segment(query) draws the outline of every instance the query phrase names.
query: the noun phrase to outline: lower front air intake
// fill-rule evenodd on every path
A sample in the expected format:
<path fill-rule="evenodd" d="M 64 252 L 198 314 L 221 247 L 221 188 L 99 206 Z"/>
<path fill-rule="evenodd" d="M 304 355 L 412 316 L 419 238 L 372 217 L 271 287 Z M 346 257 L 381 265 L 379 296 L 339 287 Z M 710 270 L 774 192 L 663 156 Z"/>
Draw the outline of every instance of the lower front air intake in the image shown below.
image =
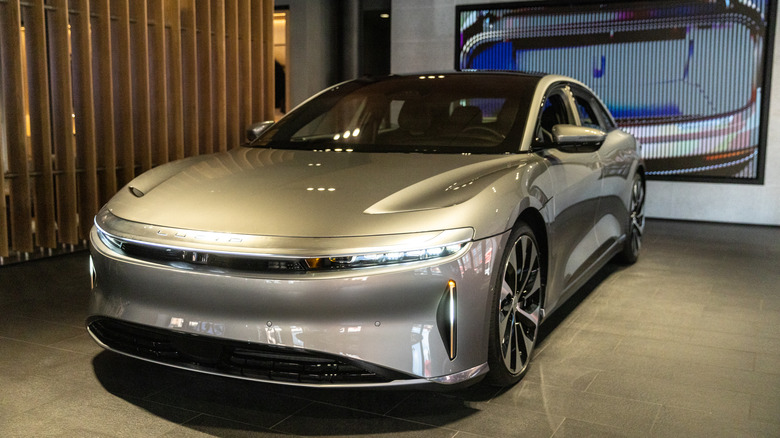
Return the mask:
<path fill-rule="evenodd" d="M 156 328 L 105 318 L 99 318 L 88 322 L 88 328 L 93 337 L 111 350 L 155 362 L 208 373 L 264 381 L 274 381 L 304 384 L 324 385 L 375 384 L 387 383 L 396 380 L 409 380 L 410 376 L 362 363 L 351 359 L 294 348 L 244 342 L 231 341 Z"/>

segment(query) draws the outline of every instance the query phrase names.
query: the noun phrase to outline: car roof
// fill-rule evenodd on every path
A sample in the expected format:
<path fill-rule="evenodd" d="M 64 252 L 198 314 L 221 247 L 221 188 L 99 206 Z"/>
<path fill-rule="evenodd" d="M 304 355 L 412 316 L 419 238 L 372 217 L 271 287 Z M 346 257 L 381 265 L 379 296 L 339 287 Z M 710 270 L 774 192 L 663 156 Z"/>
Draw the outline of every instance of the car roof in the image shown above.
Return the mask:
<path fill-rule="evenodd" d="M 384 76 L 367 77 L 364 79 L 375 80 L 385 80 L 393 78 L 402 78 L 452 76 L 473 76 L 477 77 L 484 76 L 502 76 L 532 79 L 539 81 L 536 83 L 544 88 L 558 82 L 565 82 L 578 85 L 590 91 L 590 87 L 580 81 L 568 76 L 538 72 L 511 71 L 503 70 L 462 70 L 460 71 L 426 71 L 396 74 L 392 74 Z"/>
<path fill-rule="evenodd" d="M 519 76 L 540 78 L 548 75 L 547 73 L 539 72 L 507 71 L 509 70 L 462 70 L 456 71 L 450 70 L 452 71 L 426 71 L 397 74 L 391 74 L 391 76 L 415 77 L 433 75 L 431 76 L 446 75 L 467 76 L 496 75 Z"/>

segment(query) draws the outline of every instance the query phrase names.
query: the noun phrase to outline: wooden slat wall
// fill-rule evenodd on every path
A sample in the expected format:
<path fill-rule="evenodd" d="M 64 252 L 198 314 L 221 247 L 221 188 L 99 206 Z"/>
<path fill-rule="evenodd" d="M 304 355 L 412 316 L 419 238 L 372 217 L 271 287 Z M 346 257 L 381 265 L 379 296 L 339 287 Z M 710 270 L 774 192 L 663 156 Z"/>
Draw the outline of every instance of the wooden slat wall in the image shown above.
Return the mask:
<path fill-rule="evenodd" d="M 251 48 L 252 28 L 251 6 L 249 2 L 242 0 L 239 4 L 239 46 L 240 76 L 239 80 L 241 84 L 252 84 L 252 67 L 253 61 Z M 252 113 L 252 95 L 251 86 L 240 94 L 241 105 L 240 108 L 240 123 L 244 130 L 252 123 L 259 120 L 254 120 Z"/>
<path fill-rule="evenodd" d="M 27 142 L 25 125 L 24 96 L 18 91 L 23 89 L 23 81 L 21 31 L 21 11 L 18 4 L 7 4 L 0 13 L 0 40 L 2 40 L 2 76 L 3 96 L 5 104 L 5 120 L 8 150 L 7 155 L 9 172 L 18 175 L 13 180 L 7 181 L 10 204 L 10 218 L 9 225 L 13 237 L 12 244 L 23 252 L 31 252 L 33 248 L 30 185 L 27 151 Z"/>
<path fill-rule="evenodd" d="M 227 86 L 226 82 L 225 31 L 225 0 L 212 0 L 212 14 L 213 46 L 214 65 L 213 66 L 214 75 L 213 79 L 214 83 L 213 91 L 214 131 L 214 136 L 215 150 L 221 152 L 227 150 L 227 136 L 226 129 L 227 125 L 226 100 L 226 92 Z"/>
<path fill-rule="evenodd" d="M 64 0 L 56 3 L 56 9 L 47 13 L 48 35 L 48 50 L 51 68 L 50 89 L 52 101 L 52 140 L 56 157 L 55 164 L 55 187 L 57 210 L 58 241 L 67 245 L 79 244 L 78 219 L 79 206 L 86 202 L 88 192 L 97 193 L 97 180 L 80 191 L 77 190 L 76 171 L 76 139 L 73 134 L 74 118 L 74 102 L 77 106 L 81 99 L 92 105 L 92 87 L 87 84 L 85 88 L 74 89 L 71 71 L 71 64 L 68 58 L 70 32 L 68 28 L 68 9 L 70 1 Z M 88 80 L 91 84 L 91 48 L 88 55 L 82 52 L 83 48 L 78 44 L 84 39 L 88 40 L 88 2 L 83 5 L 72 4 L 82 12 L 72 18 L 72 35 L 76 36 L 72 45 L 74 58 L 73 63 L 74 71 L 78 74 L 82 64 L 86 65 L 86 71 L 90 71 Z M 84 144 L 79 142 L 79 156 L 94 153 Z M 96 165 L 92 164 L 84 169 L 85 174 L 94 175 Z M 78 120 L 82 121 L 90 117 L 81 113 L 75 119 L 79 130 Z M 82 63 L 77 61 L 77 49 L 87 59 Z M 78 17 L 84 19 L 79 22 Z M 94 123 L 90 122 L 94 130 Z"/>
<path fill-rule="evenodd" d="M 170 159 L 174 160 L 184 158 L 183 108 L 182 65 L 182 30 L 179 0 L 165 0 L 165 25 L 170 28 L 167 34 L 169 34 L 167 47 L 169 51 L 167 55 L 169 102 L 168 110 L 170 114 L 169 123 L 169 131 Z"/>
<path fill-rule="evenodd" d="M 75 168 L 71 170 L 68 163 L 68 175 L 72 174 L 78 189 L 78 217 L 87 217 L 100 206 L 99 189 L 97 172 L 98 162 L 96 139 L 95 98 L 93 88 L 94 80 L 92 64 L 93 54 L 89 31 L 91 10 L 89 0 L 73 0 L 70 6 L 81 12 L 70 17 L 71 32 L 73 85 L 73 115 L 78 114 L 73 121 L 75 125 L 75 141 L 78 147 L 75 166 L 83 170 L 76 179 Z M 91 221 L 80 221 L 78 235 L 86 236 L 91 226 Z M 73 141 L 72 133 L 57 133 L 63 135 L 63 141 Z M 66 21 L 67 16 L 61 8 L 54 13 Z M 71 111 L 65 106 L 62 110 L 63 123 L 67 123 L 65 110 Z M 73 244 L 77 243 L 76 234 L 67 242 Z M 59 50 L 66 49 L 67 40 L 63 41 Z M 57 60 L 63 64 L 62 68 L 67 68 L 67 60 Z M 62 105 L 68 105 L 64 95 Z M 69 216 L 75 212 L 69 212 Z"/>
<path fill-rule="evenodd" d="M 92 11 L 95 15 L 91 17 L 91 32 L 93 51 L 93 58 L 92 62 L 94 79 L 93 87 L 95 94 L 95 112 L 101 116 L 96 119 L 96 138 L 102 140 L 97 143 L 98 149 L 98 165 L 104 169 L 99 173 L 99 198 L 102 205 L 117 191 L 116 166 L 116 153 L 117 143 L 115 134 L 114 113 L 114 104 L 113 69 L 112 65 L 113 55 L 111 44 L 112 39 L 110 9 L 109 0 L 90 0 L 95 9 Z"/>
<path fill-rule="evenodd" d="M 181 0 L 182 44 L 182 89 L 187 90 L 183 94 L 183 138 L 186 156 L 199 155 L 199 150 L 198 93 L 193 90 L 198 90 L 197 37 L 196 29 L 197 23 L 195 0 Z"/>
<path fill-rule="evenodd" d="M 239 110 L 240 106 L 239 93 L 240 86 L 239 67 L 239 52 L 238 29 L 239 22 L 238 15 L 238 0 L 225 0 L 225 15 L 226 49 L 225 53 L 226 63 L 226 134 L 227 136 L 226 141 L 228 145 L 240 143 L 241 138 Z"/>
<path fill-rule="evenodd" d="M 198 86 L 197 91 L 198 97 L 200 149 L 201 153 L 210 153 L 214 151 L 214 128 L 212 64 L 213 63 L 211 38 L 212 32 L 211 7 L 210 2 L 196 1 L 196 20 L 199 31 L 197 36 L 198 66 Z"/>
<path fill-rule="evenodd" d="M 31 137 L 30 138 L 34 164 L 33 169 L 41 174 L 35 182 L 35 193 L 36 245 L 41 248 L 54 249 L 57 243 L 55 221 L 55 211 L 52 156 L 50 102 L 48 83 L 49 79 L 48 58 L 34 55 L 46 52 L 46 37 L 44 0 L 35 0 L 27 12 L 25 36 L 26 34 L 28 69 Z M 3 186 L 0 182 L 0 193 Z"/>
<path fill-rule="evenodd" d="M 8 18 L 14 16 L 10 10 L 13 6 L 4 5 L 0 5 L 0 58 L 4 60 L 3 65 L 10 65 L 16 62 L 21 65 L 21 60 L 15 61 L 8 55 L 7 42 L 9 38 L 13 38 L 8 32 L 18 32 L 18 25 L 9 22 Z M 9 255 L 8 224 L 7 218 L 8 206 L 6 200 L 7 194 L 5 178 L 0 178 L 0 217 L 0 260 Z M 5 114 L 10 105 L 3 104 L 6 99 L 4 97 L 8 92 L 7 87 L 1 85 L 6 84 L 4 69 L 0 68 L 0 105 L 3 105 L 0 115 L 0 124 L 7 124 Z M 7 169 L 4 156 L 6 138 L 0 138 L 0 172 L 4 172 Z"/>
<path fill-rule="evenodd" d="M 240 79 L 238 65 L 238 0 L 225 0 L 225 64 L 227 92 L 226 98 L 227 108 L 226 116 L 227 118 L 227 144 L 233 144 L 240 143 L 244 137 L 241 133 L 241 119 L 239 115 L 240 111 L 241 103 L 238 92 L 240 83 Z"/>
<path fill-rule="evenodd" d="M 0 52 L 2 131 L 0 162 L 0 264 L 8 257 L 25 257 L 36 249 L 71 248 L 86 241 L 94 214 L 119 188 L 141 172 L 174 159 L 237 147 L 242 141 L 248 123 L 273 118 L 272 0 L 0 0 Z"/>
<path fill-rule="evenodd" d="M 134 152 L 142 172 L 152 168 L 153 156 L 151 136 L 151 113 L 149 71 L 149 59 L 147 13 L 147 3 L 143 1 L 131 1 L 130 6 L 131 28 L 130 32 L 132 60 L 130 72 L 132 82 L 133 110 Z"/>
<path fill-rule="evenodd" d="M 252 18 L 252 25 L 258 27 L 251 30 L 251 57 L 254 61 L 252 71 L 252 93 L 253 99 L 252 106 L 253 120 L 273 120 L 274 103 L 274 73 L 273 46 L 266 43 L 273 40 L 273 4 L 268 2 L 252 2 L 250 14 Z"/>
<path fill-rule="evenodd" d="M 150 96 L 153 151 L 153 167 L 168 162 L 169 158 L 168 131 L 168 104 L 166 75 L 164 2 L 163 0 L 148 0 L 148 9 L 149 31 L 148 35 L 150 62 Z"/>
<path fill-rule="evenodd" d="M 264 115 L 264 106 L 262 101 L 265 97 L 264 90 L 261 83 L 264 75 L 264 70 L 261 65 L 264 53 L 263 54 L 262 38 L 264 30 L 263 21 L 263 9 L 262 4 L 252 3 L 250 11 L 251 19 L 251 23 L 260 27 L 256 32 L 253 28 L 251 39 L 251 59 L 258 61 L 252 64 L 252 79 L 251 83 L 252 105 L 252 118 L 257 121 L 265 121 L 259 116 Z M 272 27 L 272 18 L 270 24 Z"/>
<path fill-rule="evenodd" d="M 130 16 L 129 0 L 111 0 L 110 7 L 115 20 L 112 24 L 114 63 L 114 97 L 116 140 L 116 158 L 118 162 L 119 168 L 117 185 L 120 187 L 128 183 L 135 175 L 135 156 L 133 120 L 133 91 L 132 74 L 121 73 L 132 71 Z"/>

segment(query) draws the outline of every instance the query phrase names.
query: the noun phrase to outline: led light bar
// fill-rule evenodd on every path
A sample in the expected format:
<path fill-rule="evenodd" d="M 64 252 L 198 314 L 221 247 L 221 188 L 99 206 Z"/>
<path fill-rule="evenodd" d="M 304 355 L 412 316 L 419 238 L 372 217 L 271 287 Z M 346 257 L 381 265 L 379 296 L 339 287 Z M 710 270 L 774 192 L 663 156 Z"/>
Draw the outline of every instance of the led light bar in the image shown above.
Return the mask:
<path fill-rule="evenodd" d="M 446 288 L 439 303 L 437 311 L 437 327 L 447 353 L 450 360 L 454 360 L 457 354 L 457 286 L 455 281 L 450 279 L 447 283 Z"/>
<path fill-rule="evenodd" d="M 359 255 L 339 257 L 319 258 L 309 258 L 305 259 L 308 268 L 312 270 L 321 269 L 347 269 L 389 265 L 422 261 L 446 257 L 457 253 L 465 247 L 466 243 L 458 243 L 445 246 L 405 251 L 388 252 L 374 253 Z"/>

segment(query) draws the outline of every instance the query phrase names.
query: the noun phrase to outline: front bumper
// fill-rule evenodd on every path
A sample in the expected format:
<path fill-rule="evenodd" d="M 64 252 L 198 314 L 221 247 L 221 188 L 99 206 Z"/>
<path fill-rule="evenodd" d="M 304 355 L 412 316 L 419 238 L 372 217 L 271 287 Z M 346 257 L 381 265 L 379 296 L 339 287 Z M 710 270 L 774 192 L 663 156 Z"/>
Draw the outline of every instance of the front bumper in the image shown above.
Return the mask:
<path fill-rule="evenodd" d="M 428 384 L 455 385 L 481 378 L 487 370 L 487 319 L 496 261 L 507 235 L 472 242 L 458 255 L 403 266 L 367 268 L 332 272 L 297 274 L 258 273 L 132 257 L 101 240 L 95 228 L 91 234 L 91 265 L 93 281 L 88 332 L 105 348 L 153 362 L 210 373 L 255 380 L 307 386 L 377 387 Z M 457 285 L 456 301 L 450 305 L 450 279 Z"/>

